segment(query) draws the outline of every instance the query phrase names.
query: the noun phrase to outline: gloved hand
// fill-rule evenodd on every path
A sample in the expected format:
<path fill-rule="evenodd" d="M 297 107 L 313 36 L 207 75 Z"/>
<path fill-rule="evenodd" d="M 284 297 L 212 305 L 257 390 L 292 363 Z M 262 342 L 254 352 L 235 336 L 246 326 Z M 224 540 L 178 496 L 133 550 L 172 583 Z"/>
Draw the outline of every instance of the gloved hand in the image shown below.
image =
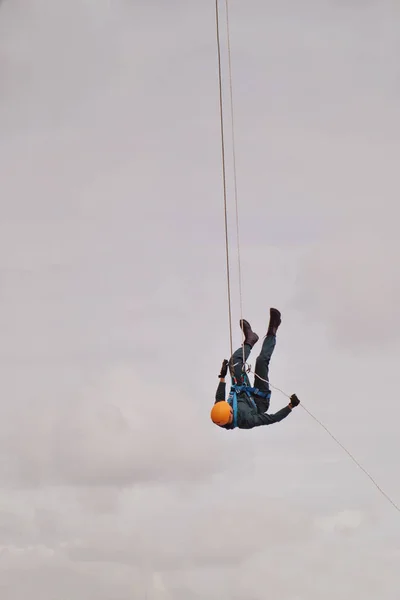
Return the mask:
<path fill-rule="evenodd" d="M 229 361 L 225 359 L 224 359 L 222 364 L 220 373 L 219 374 L 219 378 L 225 378 L 227 374 Z"/>
<path fill-rule="evenodd" d="M 292 394 L 290 398 L 290 403 L 292 407 L 295 407 L 299 405 L 300 401 L 298 398 L 296 394 Z"/>

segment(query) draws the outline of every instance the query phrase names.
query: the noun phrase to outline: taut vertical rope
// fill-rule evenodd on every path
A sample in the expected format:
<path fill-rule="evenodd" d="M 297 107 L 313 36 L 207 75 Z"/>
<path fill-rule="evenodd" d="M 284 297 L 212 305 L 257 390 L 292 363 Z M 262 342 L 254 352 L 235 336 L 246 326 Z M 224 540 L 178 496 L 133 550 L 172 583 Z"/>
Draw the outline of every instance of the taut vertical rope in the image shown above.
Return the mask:
<path fill-rule="evenodd" d="M 225 154 L 224 120 L 223 115 L 223 104 L 222 81 L 221 51 L 219 17 L 219 5 L 218 0 L 215 1 L 216 14 L 216 31 L 217 39 L 218 61 L 219 83 L 220 122 L 221 134 L 222 169 L 223 185 L 224 207 L 225 233 L 226 262 L 227 282 L 228 303 L 229 321 L 230 348 L 231 356 L 233 353 L 232 324 L 231 294 L 230 275 L 229 253 L 228 230 L 227 205 L 226 167 Z"/>
<path fill-rule="evenodd" d="M 233 83 L 230 34 L 229 7 L 229 0 L 225 0 L 226 18 L 227 45 L 228 53 L 229 84 L 230 96 L 231 119 L 232 141 L 233 176 L 234 182 L 234 194 L 235 202 L 236 224 L 237 251 L 238 271 L 239 292 L 240 312 L 240 317 L 243 321 L 243 301 L 242 282 L 241 265 L 240 242 L 239 217 L 238 200 L 237 172 L 236 163 L 235 125 L 233 93 Z M 244 344 L 243 347 L 243 363 L 245 366 L 245 355 Z"/>

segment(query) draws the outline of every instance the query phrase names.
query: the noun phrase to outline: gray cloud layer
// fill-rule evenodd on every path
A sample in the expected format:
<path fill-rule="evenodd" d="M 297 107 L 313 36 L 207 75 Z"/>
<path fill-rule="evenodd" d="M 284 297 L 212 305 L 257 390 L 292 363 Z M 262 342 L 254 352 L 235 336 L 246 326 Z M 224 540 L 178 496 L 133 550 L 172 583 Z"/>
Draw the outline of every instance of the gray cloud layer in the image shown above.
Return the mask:
<path fill-rule="evenodd" d="M 208 420 L 221 360 L 229 353 L 228 343 L 214 14 L 212 3 L 138 2 L 7 0 L 0 8 L 0 286 L 0 363 L 2 387 L 0 410 L 0 595 L 3 600 L 127 600 L 131 598 L 154 600 L 263 600 L 267 595 L 286 600 L 398 599 L 399 526 L 393 510 L 323 431 L 300 408 L 282 424 L 256 432 L 217 432 Z M 399 7 L 393 2 L 268 2 L 231 0 L 231 17 L 245 313 L 263 336 L 272 304 L 282 309 L 283 321 L 271 370 L 271 381 L 289 393 L 296 391 L 307 406 L 332 429 L 398 502 L 397 361 L 399 345 L 398 207 L 399 91 L 397 72 Z M 237 280 L 233 273 L 235 344 L 239 344 Z M 274 391 L 271 409 L 282 407 L 286 399 Z"/>

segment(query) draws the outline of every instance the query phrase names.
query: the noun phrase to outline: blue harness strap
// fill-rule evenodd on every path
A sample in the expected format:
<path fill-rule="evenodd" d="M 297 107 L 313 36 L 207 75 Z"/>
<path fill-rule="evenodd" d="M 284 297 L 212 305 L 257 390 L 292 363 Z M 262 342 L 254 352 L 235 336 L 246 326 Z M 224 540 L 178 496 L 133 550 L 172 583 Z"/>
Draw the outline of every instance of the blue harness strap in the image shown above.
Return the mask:
<path fill-rule="evenodd" d="M 233 412 L 233 428 L 237 428 L 237 390 L 235 389 L 236 385 L 232 385 L 228 399 L 228 403 L 232 406 Z"/>

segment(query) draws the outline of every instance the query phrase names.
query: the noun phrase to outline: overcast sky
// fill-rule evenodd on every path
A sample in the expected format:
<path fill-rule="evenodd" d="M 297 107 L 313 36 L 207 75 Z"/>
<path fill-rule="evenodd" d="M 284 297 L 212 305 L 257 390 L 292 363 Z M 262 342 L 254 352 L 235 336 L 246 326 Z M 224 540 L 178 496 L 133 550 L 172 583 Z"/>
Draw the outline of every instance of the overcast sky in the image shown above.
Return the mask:
<path fill-rule="evenodd" d="M 3 600 L 278 600 L 399 600 L 400 516 L 320 427 L 300 407 L 280 424 L 251 431 L 221 432 L 209 419 L 222 358 L 229 357 L 214 0 L 2 0 L 0 11 L 0 595 Z M 280 308 L 283 318 L 271 367 L 271 382 L 299 398 L 358 458 L 396 502 L 400 504 L 398 361 L 400 346 L 399 192 L 400 120 L 400 9 L 397 0 L 230 0 L 230 11 L 245 316 L 261 337 L 265 334 L 271 305 Z M 240 344 L 238 282 L 233 272 L 234 344 Z M 230 216 L 233 212 L 230 130 L 227 134 Z M 285 405 L 286 397 L 273 392 L 271 410 Z M 249 360 L 253 367 L 260 342 Z"/>

